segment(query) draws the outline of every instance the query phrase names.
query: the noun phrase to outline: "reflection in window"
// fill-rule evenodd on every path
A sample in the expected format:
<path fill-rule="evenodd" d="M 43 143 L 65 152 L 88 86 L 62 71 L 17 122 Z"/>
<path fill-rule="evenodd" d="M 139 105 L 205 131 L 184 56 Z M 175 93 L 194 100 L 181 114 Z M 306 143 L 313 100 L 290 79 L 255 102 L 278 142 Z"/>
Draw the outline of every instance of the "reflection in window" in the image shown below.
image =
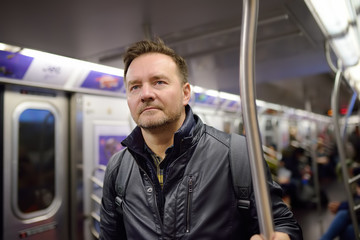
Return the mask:
<path fill-rule="evenodd" d="M 21 113 L 19 118 L 18 153 L 18 189 L 17 202 L 19 210 L 24 213 L 29 213 L 45 209 L 50 206 L 54 198 L 55 190 L 55 119 L 53 114 L 49 110 L 31 109 L 27 109 Z"/>

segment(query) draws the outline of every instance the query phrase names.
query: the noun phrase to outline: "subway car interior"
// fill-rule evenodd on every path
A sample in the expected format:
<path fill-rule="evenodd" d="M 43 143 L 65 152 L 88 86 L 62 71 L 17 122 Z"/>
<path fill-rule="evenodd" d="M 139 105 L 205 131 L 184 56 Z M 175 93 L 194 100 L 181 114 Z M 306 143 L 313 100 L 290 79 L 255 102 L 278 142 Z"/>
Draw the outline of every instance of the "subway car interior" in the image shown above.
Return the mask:
<path fill-rule="evenodd" d="M 1 163 L 1 180 L 0 239 L 53 239 L 90 240 L 99 238 L 100 207 L 104 174 L 109 158 L 124 147 L 120 144 L 136 125 L 129 112 L 126 99 L 126 91 L 123 81 L 123 56 L 128 46 L 137 41 L 159 37 L 187 61 L 192 92 L 190 104 L 194 112 L 207 124 L 229 133 L 248 134 L 244 121 L 244 101 L 240 95 L 242 78 L 240 58 L 244 25 L 245 4 L 252 0 L 141 1 L 31 1 L 6 1 L 1 4 L 0 26 L 0 106 L 2 143 L 0 147 Z M 251 124 L 257 126 L 261 137 L 262 153 L 271 171 L 274 180 L 282 186 L 284 193 L 283 199 L 292 211 L 301 226 L 305 240 L 318 240 L 327 231 L 336 215 L 328 208 L 333 201 L 347 201 L 356 239 L 360 239 L 358 226 L 356 189 L 360 175 L 360 103 L 358 95 L 360 90 L 360 0 L 253 0 L 258 2 L 255 47 L 251 53 L 254 60 L 254 86 L 257 120 Z"/>

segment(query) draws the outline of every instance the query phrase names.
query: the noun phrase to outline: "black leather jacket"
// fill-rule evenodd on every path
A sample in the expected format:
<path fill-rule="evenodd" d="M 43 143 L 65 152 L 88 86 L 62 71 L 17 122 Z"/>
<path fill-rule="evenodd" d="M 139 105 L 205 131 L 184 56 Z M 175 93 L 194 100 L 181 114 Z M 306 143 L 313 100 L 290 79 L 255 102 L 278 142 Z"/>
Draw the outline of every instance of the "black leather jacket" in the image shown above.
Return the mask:
<path fill-rule="evenodd" d="M 230 136 L 225 133 L 204 125 L 198 117 L 192 114 L 191 109 L 187 106 L 187 117 L 183 125 L 174 136 L 174 147 L 170 149 L 168 154 L 162 163 L 164 168 L 164 185 L 162 190 L 157 180 L 155 168 L 150 157 L 144 147 L 144 141 L 141 135 L 140 129 L 136 128 L 123 143 L 128 147 L 112 157 L 109 163 L 105 174 L 100 225 L 101 230 L 100 239 L 104 240 L 115 239 L 147 239 L 197 239 L 215 240 L 224 239 L 248 239 L 254 234 L 259 232 L 254 193 L 251 194 L 251 205 L 250 210 L 238 210 L 232 184 L 228 157 L 229 153 Z M 292 213 L 281 200 L 282 191 L 277 184 L 269 183 L 269 187 L 271 195 L 275 231 L 287 232 L 292 239 L 302 239 L 301 228 L 295 220 Z M 123 212 L 122 217 L 115 209 L 115 182 L 120 160 L 124 155 L 124 151 L 131 151 L 122 161 L 136 161 L 130 175 L 122 208 Z"/>

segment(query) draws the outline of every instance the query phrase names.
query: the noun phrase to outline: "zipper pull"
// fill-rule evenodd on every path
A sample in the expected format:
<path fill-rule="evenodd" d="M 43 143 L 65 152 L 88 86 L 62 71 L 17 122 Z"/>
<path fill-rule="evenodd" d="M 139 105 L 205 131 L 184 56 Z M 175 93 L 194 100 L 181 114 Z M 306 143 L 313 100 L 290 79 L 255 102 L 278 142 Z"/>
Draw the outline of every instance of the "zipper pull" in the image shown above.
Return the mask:
<path fill-rule="evenodd" d="M 193 192 L 193 180 L 191 175 L 188 182 L 188 190 L 190 193 Z"/>

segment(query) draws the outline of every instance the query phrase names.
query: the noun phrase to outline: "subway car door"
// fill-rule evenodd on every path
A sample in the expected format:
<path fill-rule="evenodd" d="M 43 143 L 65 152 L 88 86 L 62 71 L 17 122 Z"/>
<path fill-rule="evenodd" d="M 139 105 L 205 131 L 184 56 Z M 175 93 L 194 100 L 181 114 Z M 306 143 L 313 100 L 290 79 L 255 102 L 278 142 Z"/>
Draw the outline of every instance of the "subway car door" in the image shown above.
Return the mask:
<path fill-rule="evenodd" d="M 7 240 L 21 239 L 34 240 L 46 239 L 59 240 L 69 239 L 68 220 L 68 174 L 68 100 L 63 92 L 18 86 L 6 86 L 3 93 L 3 155 L 2 192 L 3 196 L 2 211 L 2 239 Z"/>

